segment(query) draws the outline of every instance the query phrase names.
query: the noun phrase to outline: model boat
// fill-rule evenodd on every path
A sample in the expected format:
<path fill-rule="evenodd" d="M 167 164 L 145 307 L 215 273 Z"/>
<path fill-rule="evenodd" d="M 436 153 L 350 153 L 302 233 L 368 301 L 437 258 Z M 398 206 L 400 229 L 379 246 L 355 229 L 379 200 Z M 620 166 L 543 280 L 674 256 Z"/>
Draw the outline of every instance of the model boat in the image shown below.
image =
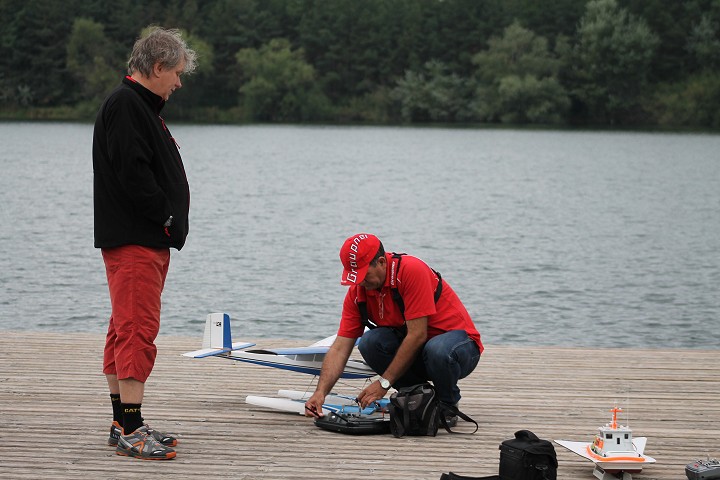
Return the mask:
<path fill-rule="evenodd" d="M 610 480 L 614 479 L 631 480 L 631 474 L 641 472 L 644 466 L 651 463 L 655 463 L 655 459 L 644 454 L 647 437 L 641 437 L 633 438 L 632 431 L 629 426 L 619 425 L 617 418 L 617 414 L 623 411 L 620 407 L 615 407 L 609 411 L 612 412 L 612 422 L 598 428 L 598 432 L 591 443 L 556 440 L 556 443 L 589 460 L 595 464 L 594 475 L 601 480 Z"/>

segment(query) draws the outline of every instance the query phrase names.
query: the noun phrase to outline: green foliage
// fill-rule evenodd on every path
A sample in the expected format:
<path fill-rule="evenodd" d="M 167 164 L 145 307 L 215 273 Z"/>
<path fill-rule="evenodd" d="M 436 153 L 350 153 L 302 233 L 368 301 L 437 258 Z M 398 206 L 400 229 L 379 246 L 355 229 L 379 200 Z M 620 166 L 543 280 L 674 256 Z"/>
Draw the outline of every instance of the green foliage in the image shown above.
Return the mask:
<path fill-rule="evenodd" d="M 494 37 L 489 40 L 489 49 L 473 56 L 473 62 L 477 68 L 476 76 L 477 80 L 476 97 L 472 105 L 481 121 L 500 121 L 504 123 L 561 123 L 570 103 L 564 88 L 559 82 L 557 77 L 561 62 L 549 49 L 547 40 L 522 27 L 517 21 L 506 28 L 502 37 Z"/>
<path fill-rule="evenodd" d="M 694 25 L 687 41 L 687 50 L 692 55 L 698 70 L 712 71 L 720 67 L 720 40 L 718 37 L 718 25 L 707 15 L 702 15 L 699 22 Z"/>
<path fill-rule="evenodd" d="M 339 122 L 365 122 L 379 124 L 385 124 L 398 121 L 395 111 L 399 109 L 395 104 L 397 103 L 389 87 L 379 87 L 373 91 L 358 97 L 352 97 L 341 105 L 337 105 L 332 108 L 329 116 Z"/>
<path fill-rule="evenodd" d="M 715 114 L 720 108 L 714 85 L 720 83 L 720 0 L 481 0 L 116 0 L 112 2 L 69 0 L 0 0 L 0 101 L 2 116 L 59 117 L 77 118 L 90 115 L 110 88 L 125 74 L 128 55 L 142 28 L 151 25 L 180 28 L 190 47 L 199 53 L 197 72 L 183 77 L 183 85 L 163 112 L 170 118 L 209 122 L 268 121 L 464 122 L 473 121 L 527 123 L 589 122 L 598 124 L 659 123 L 666 125 L 716 125 Z"/>
<path fill-rule="evenodd" d="M 194 28 L 189 29 L 190 33 L 202 39 L 212 47 L 213 55 L 213 71 L 211 75 L 192 79 L 194 94 L 199 97 L 195 101 L 204 108 L 235 108 L 237 104 L 238 79 L 240 75 L 236 58 L 238 51 L 243 48 L 258 48 L 272 39 L 285 36 L 281 23 L 284 17 L 285 2 L 278 4 L 278 0 L 212 0 L 200 2 L 198 14 L 193 20 Z M 292 22 L 288 22 L 288 27 L 292 26 Z"/>
<path fill-rule="evenodd" d="M 393 2 L 371 0 L 360 2 L 353 0 L 309 0 L 302 3 L 305 9 L 299 18 L 297 43 L 306 53 L 307 61 L 315 67 L 324 90 L 328 97 L 339 103 L 345 98 L 362 96 L 372 91 L 393 75 L 401 72 L 404 50 L 399 50 L 394 43 L 402 33 L 396 22 L 390 21 L 392 17 L 402 22 L 404 18 L 399 6 L 410 3 L 405 0 Z M 411 19 L 417 9 L 411 7 L 408 14 Z"/>
<path fill-rule="evenodd" d="M 95 102 L 101 101 L 117 82 L 117 72 L 110 66 L 113 62 L 113 54 L 110 43 L 106 36 L 102 25 L 89 19 L 77 18 L 74 22 L 66 48 L 67 55 L 66 64 L 69 74 L 73 76 L 78 86 L 79 95 L 82 100 L 91 100 Z"/>
<path fill-rule="evenodd" d="M 632 14 L 646 21 L 651 30 L 657 34 L 659 39 L 659 44 L 649 68 L 649 78 L 652 83 L 671 83 L 679 81 L 686 76 L 693 75 L 697 70 L 698 64 L 688 57 L 688 37 L 699 22 L 702 16 L 707 16 L 716 22 L 720 19 L 720 3 L 716 0 L 684 0 L 680 1 L 658 0 L 618 0 L 618 4 Z"/>
<path fill-rule="evenodd" d="M 662 86 L 657 91 L 649 108 L 655 113 L 659 125 L 676 126 L 689 126 L 713 128 L 720 128 L 720 85 L 716 73 L 701 72 L 681 82 Z"/>
<path fill-rule="evenodd" d="M 2 19 L 3 29 L 8 29 L 2 34 L 3 38 L 12 38 L 12 43 L 7 52 L 7 56 L 4 60 L 5 75 L 10 91 L 15 93 L 11 97 L 19 96 L 16 104 L 30 106 L 46 106 L 62 104 L 71 99 L 66 94 L 70 86 L 70 79 L 65 76 L 65 42 L 70 32 L 72 20 L 67 14 L 68 10 L 74 8 L 76 1 L 56 2 L 52 0 L 28 0 L 24 2 L 18 2 L 15 9 Z"/>
<path fill-rule="evenodd" d="M 399 101 L 400 105 L 401 118 L 407 122 L 417 121 L 446 122 L 462 121 L 471 119 L 472 113 L 468 107 L 469 95 L 468 81 L 452 73 L 448 73 L 445 65 L 438 61 L 428 61 L 420 72 L 407 71 L 404 78 L 398 81 L 397 87 L 392 92 L 393 97 Z"/>
<path fill-rule="evenodd" d="M 547 0 L 543 1 L 533 0 L 504 0 L 505 16 L 513 19 L 537 34 L 545 37 L 550 40 L 559 35 L 569 36 L 573 34 L 578 23 L 584 12 L 586 1 L 578 0 Z"/>
<path fill-rule="evenodd" d="M 198 64 L 196 69 L 193 75 L 204 76 L 212 76 L 215 70 L 214 65 L 214 51 L 212 45 L 198 36 L 187 32 L 183 30 L 182 34 L 189 48 L 190 48 L 196 52 Z"/>
<path fill-rule="evenodd" d="M 637 18 L 618 6 L 616 0 L 593 0 L 588 3 L 586 13 L 578 27 L 577 39 L 572 58 L 574 87 L 571 93 L 587 107 L 590 120 L 605 123 L 623 123 L 634 115 L 640 104 L 641 96 L 647 88 L 649 67 L 658 43 L 658 38 L 649 28 L 643 19 Z"/>
<path fill-rule="evenodd" d="M 327 107 L 327 102 L 315 83 L 315 69 L 304 61 L 302 50 L 291 50 L 290 43 L 284 39 L 275 39 L 258 49 L 241 49 L 236 56 L 238 64 L 246 80 L 240 88 L 244 108 L 249 119 L 265 121 L 269 120 L 292 121 L 314 120 L 322 117 Z"/>
<path fill-rule="evenodd" d="M 473 57 L 473 63 L 477 68 L 477 75 L 480 81 L 491 82 L 506 75 L 520 75 L 525 74 L 540 77 L 554 76 L 558 73 L 559 61 L 549 52 L 547 40 L 543 37 L 535 35 L 532 31 L 524 28 L 516 21 L 505 29 L 502 37 L 492 37 L 488 42 L 489 48 Z"/>
<path fill-rule="evenodd" d="M 570 105 L 570 101 L 564 89 L 555 78 L 540 78 L 530 75 L 521 76 L 515 75 L 509 75 L 502 78 L 495 89 L 479 89 L 478 98 L 475 105 L 481 119 L 491 121 L 498 120 L 503 123 L 520 124 L 524 123 L 545 124 L 559 124 L 564 122 L 564 115 Z"/>

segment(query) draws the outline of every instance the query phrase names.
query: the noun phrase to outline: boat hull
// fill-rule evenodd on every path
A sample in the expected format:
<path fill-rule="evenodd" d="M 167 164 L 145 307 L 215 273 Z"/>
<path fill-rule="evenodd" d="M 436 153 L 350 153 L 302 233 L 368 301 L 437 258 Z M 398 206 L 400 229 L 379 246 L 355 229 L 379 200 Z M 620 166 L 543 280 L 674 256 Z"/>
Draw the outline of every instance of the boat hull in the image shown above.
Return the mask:
<path fill-rule="evenodd" d="M 591 443 L 583 442 L 577 442 L 562 440 L 555 440 L 556 443 L 581 456 L 591 461 L 608 473 L 617 473 L 621 472 L 634 473 L 639 473 L 645 465 L 655 463 L 655 459 L 644 454 L 643 452 L 647 440 L 646 437 L 638 437 L 633 439 L 633 445 L 638 456 L 637 459 L 629 459 L 629 457 L 602 457 L 591 453 L 590 449 Z"/>

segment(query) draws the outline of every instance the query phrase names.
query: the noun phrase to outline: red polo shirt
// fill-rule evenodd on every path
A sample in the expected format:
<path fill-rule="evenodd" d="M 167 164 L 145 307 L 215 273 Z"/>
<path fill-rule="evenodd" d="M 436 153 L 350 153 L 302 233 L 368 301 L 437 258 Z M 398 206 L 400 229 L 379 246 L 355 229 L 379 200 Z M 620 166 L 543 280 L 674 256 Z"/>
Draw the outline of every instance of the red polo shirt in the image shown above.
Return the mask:
<path fill-rule="evenodd" d="M 399 327 L 403 325 L 406 319 L 411 320 L 428 316 L 428 339 L 451 330 L 465 330 L 472 339 L 477 343 L 481 354 L 483 350 L 480 335 L 460 299 L 448 283 L 443 280 L 441 296 L 435 304 L 434 296 L 438 283 L 438 278 L 430 267 L 418 258 L 408 255 L 403 255 L 396 278 L 391 278 L 398 260 L 392 258 L 393 253 L 386 253 L 388 267 L 385 282 L 381 289 L 368 291 L 363 287 L 355 285 L 350 287 L 344 301 L 342 315 L 338 332 L 339 337 L 359 338 L 364 330 L 357 302 L 366 300 L 369 317 L 379 326 Z M 392 297 L 391 287 L 394 280 L 405 306 L 405 313 L 404 317 Z"/>

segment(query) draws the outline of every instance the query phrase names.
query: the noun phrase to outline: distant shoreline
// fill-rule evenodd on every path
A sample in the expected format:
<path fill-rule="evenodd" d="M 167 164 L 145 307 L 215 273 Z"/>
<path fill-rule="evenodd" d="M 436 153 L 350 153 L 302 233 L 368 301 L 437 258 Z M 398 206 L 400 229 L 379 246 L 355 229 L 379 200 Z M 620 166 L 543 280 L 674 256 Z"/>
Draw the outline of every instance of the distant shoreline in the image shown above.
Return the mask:
<path fill-rule="evenodd" d="M 720 128 L 712 128 L 700 126 L 629 125 L 622 126 L 598 124 L 554 125 L 528 124 L 474 123 L 450 122 L 445 123 L 433 122 L 399 123 L 387 123 L 362 121 L 268 122 L 255 122 L 236 119 L 208 118 L 201 114 L 196 116 L 190 115 L 179 118 L 174 117 L 171 106 L 163 117 L 168 122 L 178 125 L 195 125 L 210 126 L 214 125 L 257 126 L 302 126 L 367 127 L 414 128 L 501 130 L 543 131 L 616 132 L 700 134 L 720 135 Z M 36 109 L 18 112 L 10 111 L 0 111 L 0 124 L 16 122 L 41 123 L 76 123 L 93 125 L 95 117 L 95 111 L 90 116 L 87 112 L 73 113 L 65 108 Z"/>

